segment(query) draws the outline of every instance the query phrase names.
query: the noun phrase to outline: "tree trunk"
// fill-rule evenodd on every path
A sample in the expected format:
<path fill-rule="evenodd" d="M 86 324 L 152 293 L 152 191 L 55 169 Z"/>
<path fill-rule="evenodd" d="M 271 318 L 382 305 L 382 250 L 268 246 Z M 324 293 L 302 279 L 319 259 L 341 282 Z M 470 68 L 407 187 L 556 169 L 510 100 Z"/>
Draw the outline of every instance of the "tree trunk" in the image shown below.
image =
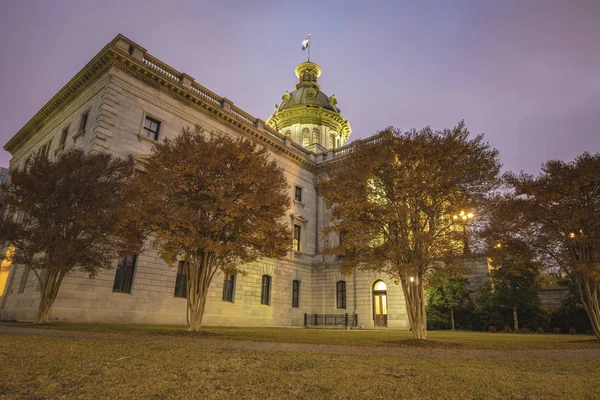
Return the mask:
<path fill-rule="evenodd" d="M 212 255 L 200 250 L 197 256 L 190 256 L 186 262 L 187 284 L 187 313 L 188 331 L 201 331 L 203 316 L 204 315 L 207 296 L 209 287 L 213 277 L 217 269 L 214 265 L 214 260 Z"/>
<path fill-rule="evenodd" d="M 37 316 L 37 323 L 44 324 L 49 323 L 49 313 L 58 293 L 62 280 L 66 274 L 66 272 L 61 272 L 57 274 L 56 272 L 36 273 L 36 274 L 41 284 L 41 296 Z"/>
<path fill-rule="evenodd" d="M 451 330 L 454 331 L 455 331 L 455 326 L 454 309 L 452 308 L 450 309 L 451 313 Z"/>
<path fill-rule="evenodd" d="M 600 282 L 584 277 L 583 274 L 577 274 L 576 276 L 578 293 L 579 291 L 580 300 L 587 314 L 595 336 L 600 340 Z"/>
<path fill-rule="evenodd" d="M 425 306 L 424 288 L 422 280 L 416 277 L 412 282 L 409 277 L 401 280 L 407 312 L 414 339 L 427 339 L 427 334 Z"/>
<path fill-rule="evenodd" d="M 517 308 L 513 306 L 513 310 L 512 308 L 513 313 L 513 317 L 514 331 L 519 331 L 519 327 L 518 318 Z"/>

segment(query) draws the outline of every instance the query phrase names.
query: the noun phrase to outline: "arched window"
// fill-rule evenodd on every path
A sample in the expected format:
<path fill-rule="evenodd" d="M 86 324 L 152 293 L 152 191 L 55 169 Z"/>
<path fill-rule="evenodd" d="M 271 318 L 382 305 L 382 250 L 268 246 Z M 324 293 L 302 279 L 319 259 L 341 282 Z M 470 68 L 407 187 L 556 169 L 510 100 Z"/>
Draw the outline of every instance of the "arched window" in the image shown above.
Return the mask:
<path fill-rule="evenodd" d="M 315 128 L 314 128 L 312 132 L 312 143 L 320 143 L 320 133 L 319 129 Z"/>
<path fill-rule="evenodd" d="M 338 281 L 336 284 L 336 304 L 338 309 L 345 309 L 346 307 L 346 282 L 344 281 Z"/>
<path fill-rule="evenodd" d="M 310 132 L 309 128 L 305 128 L 302 130 L 301 145 L 305 147 L 309 145 L 310 143 Z"/>

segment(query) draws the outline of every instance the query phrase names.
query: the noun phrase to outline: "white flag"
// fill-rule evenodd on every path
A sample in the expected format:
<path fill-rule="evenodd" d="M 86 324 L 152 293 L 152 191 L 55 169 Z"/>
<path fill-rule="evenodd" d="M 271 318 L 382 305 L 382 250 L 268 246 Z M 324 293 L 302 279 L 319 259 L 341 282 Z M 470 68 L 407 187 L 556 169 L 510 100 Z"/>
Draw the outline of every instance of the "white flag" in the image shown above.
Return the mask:
<path fill-rule="evenodd" d="M 310 37 L 308 37 L 308 38 L 302 41 L 302 49 L 305 50 L 309 47 Z"/>

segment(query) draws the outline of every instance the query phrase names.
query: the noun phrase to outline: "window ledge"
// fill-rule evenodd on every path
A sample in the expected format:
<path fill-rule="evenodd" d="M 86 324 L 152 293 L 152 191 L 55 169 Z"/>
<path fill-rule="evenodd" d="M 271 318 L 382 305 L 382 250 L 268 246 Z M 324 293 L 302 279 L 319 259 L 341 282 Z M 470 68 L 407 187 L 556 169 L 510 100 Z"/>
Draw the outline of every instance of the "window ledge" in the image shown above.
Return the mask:
<path fill-rule="evenodd" d="M 76 140 L 80 137 L 84 136 L 86 131 L 85 129 L 83 129 L 79 130 L 73 137 L 74 142 Z"/>
<path fill-rule="evenodd" d="M 54 153 L 55 155 L 64 150 L 65 149 L 65 145 L 63 145 L 65 144 L 61 145 L 56 149 L 55 149 Z"/>
<path fill-rule="evenodd" d="M 305 207 L 303 206 L 305 206 L 303 202 L 299 201 L 294 199 L 293 202 L 294 204 L 299 206 L 303 208 Z"/>
<path fill-rule="evenodd" d="M 138 134 L 138 140 L 142 141 L 146 141 L 151 143 L 154 144 L 159 144 L 160 142 L 158 141 L 143 135 L 142 134 Z"/>

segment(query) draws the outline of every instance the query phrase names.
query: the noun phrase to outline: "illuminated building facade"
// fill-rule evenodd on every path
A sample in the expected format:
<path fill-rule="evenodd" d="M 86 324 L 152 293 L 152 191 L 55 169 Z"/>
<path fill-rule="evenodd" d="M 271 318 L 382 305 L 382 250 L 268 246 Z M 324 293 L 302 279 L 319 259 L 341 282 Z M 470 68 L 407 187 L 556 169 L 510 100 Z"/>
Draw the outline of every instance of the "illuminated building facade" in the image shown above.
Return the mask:
<path fill-rule="evenodd" d="M 304 324 L 305 316 L 315 314 L 358 315 L 358 326 L 409 329 L 402 291 L 388 276 L 372 272 L 358 272 L 350 276 L 341 275 L 337 259 L 319 253 L 324 247 L 336 244 L 339 238 L 333 234 L 325 236 L 320 232 L 329 224 L 329 213 L 314 184 L 316 178 L 326 166 L 340 161 L 352 151 L 352 144 L 347 144 L 351 131 L 350 125 L 339 110 L 336 97 L 325 95 L 317 81 L 322 72 L 320 65 L 309 62 L 300 64 L 295 70 L 298 81 L 294 90 L 283 94 L 281 102 L 266 122 L 243 111 L 230 100 L 219 96 L 196 82 L 191 76 L 178 71 L 149 54 L 144 48 L 123 36 L 119 35 L 105 47 L 4 146 L 12 155 L 10 169 L 21 167 L 28 156 L 41 149 L 53 157 L 72 147 L 92 151 L 104 151 L 143 163 L 158 140 L 178 135 L 183 127 L 198 126 L 205 132 L 222 132 L 230 135 L 247 137 L 265 146 L 286 173 L 292 204 L 287 216 L 294 245 L 286 258 L 280 260 L 264 259 L 246 266 L 247 275 L 234 277 L 216 276 L 211 285 L 204 320 L 205 325 L 267 326 L 296 326 Z M 79 272 L 70 273 L 64 280 L 50 316 L 52 320 L 135 323 L 186 324 L 185 277 L 181 268 L 170 268 L 153 250 L 114 261 L 115 269 L 100 272 L 93 280 Z M 0 302 L 0 318 L 10 320 L 34 320 L 40 296 L 39 286 L 34 274 L 21 265 L 11 265 L 6 275 L 0 275 L 4 289 Z"/>

